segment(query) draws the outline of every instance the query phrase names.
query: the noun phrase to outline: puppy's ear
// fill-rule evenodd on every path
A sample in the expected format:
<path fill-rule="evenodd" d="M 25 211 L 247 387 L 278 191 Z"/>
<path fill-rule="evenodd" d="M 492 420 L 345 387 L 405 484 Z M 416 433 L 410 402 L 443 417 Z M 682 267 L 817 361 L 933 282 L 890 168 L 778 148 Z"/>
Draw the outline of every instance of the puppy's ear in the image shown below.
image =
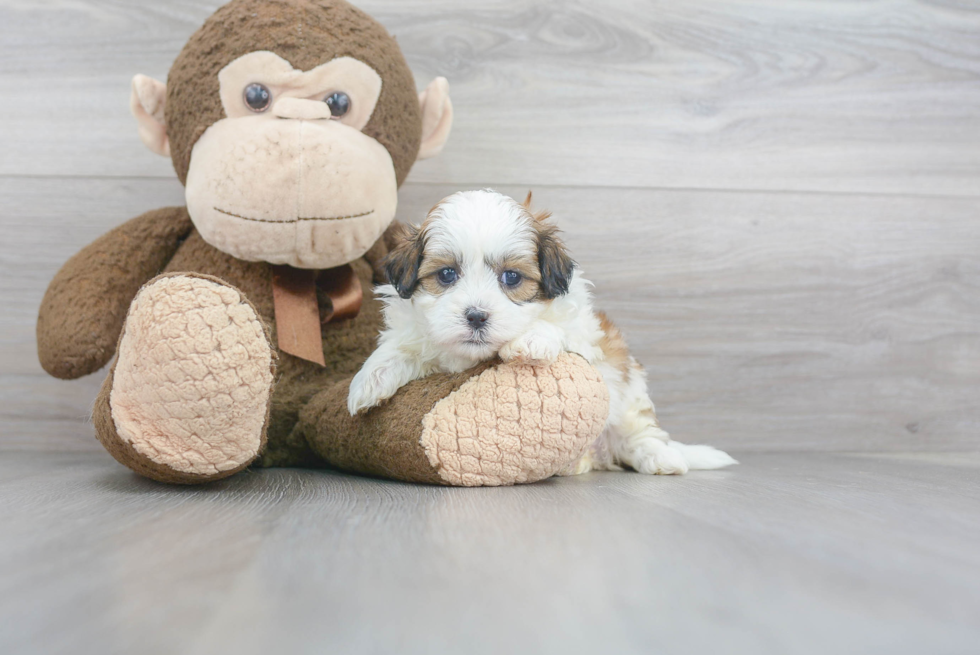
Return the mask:
<path fill-rule="evenodd" d="M 384 271 L 388 282 L 393 285 L 401 298 L 406 299 L 411 297 L 418 285 L 418 274 L 424 254 L 424 236 L 421 229 L 413 226 L 402 225 L 399 230 L 390 235 L 391 250 L 384 261 Z"/>
<path fill-rule="evenodd" d="M 564 246 L 558 237 L 558 229 L 554 226 L 543 221 L 551 214 L 543 212 L 535 216 L 534 225 L 537 231 L 538 247 L 538 261 L 541 275 L 540 288 L 542 295 L 547 299 L 551 299 L 567 293 L 575 265 Z"/>
<path fill-rule="evenodd" d="M 553 225 L 547 222 L 551 216 L 551 212 L 544 210 L 531 212 L 532 192 L 530 189 L 521 206 L 532 218 L 532 226 L 536 232 L 538 244 L 538 260 L 541 277 L 539 288 L 544 298 L 551 299 L 567 293 L 569 285 L 575 265 L 558 236 L 559 230 Z"/>

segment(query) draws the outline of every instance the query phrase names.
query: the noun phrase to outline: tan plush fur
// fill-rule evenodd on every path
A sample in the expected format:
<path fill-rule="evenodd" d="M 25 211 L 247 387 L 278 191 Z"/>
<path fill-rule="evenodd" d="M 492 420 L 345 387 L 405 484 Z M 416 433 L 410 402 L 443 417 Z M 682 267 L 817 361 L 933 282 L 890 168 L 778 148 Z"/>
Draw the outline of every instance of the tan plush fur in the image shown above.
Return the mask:
<path fill-rule="evenodd" d="M 579 356 L 563 354 L 551 365 L 541 368 L 528 365 L 497 366 L 469 379 L 462 387 L 441 401 L 424 417 L 421 443 L 429 461 L 446 483 L 459 486 L 493 486 L 532 482 L 555 475 L 569 462 L 581 456 L 591 443 L 585 436 L 602 430 L 608 408 L 608 394 L 596 396 L 594 385 L 601 382 L 598 373 Z"/>
<path fill-rule="evenodd" d="M 191 275 L 170 275 L 153 280 L 138 294 L 131 307 L 120 345 L 110 401 L 112 416 L 119 436 L 141 454 L 178 472 L 206 475 L 237 469 L 253 460 L 264 442 L 274 370 L 274 353 L 255 310 L 237 290 L 216 280 Z"/>

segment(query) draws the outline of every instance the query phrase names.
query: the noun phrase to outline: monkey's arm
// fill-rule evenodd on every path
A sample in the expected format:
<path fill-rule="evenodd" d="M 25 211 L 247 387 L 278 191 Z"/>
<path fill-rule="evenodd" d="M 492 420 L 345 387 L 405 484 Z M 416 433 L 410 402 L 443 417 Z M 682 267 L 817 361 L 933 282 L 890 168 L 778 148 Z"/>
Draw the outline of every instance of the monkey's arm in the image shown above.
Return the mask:
<path fill-rule="evenodd" d="M 112 358 L 130 304 L 140 287 L 160 272 L 192 229 L 192 224 L 184 206 L 153 210 L 131 220 L 105 234 L 68 260 L 52 280 L 42 301 L 37 326 L 38 355 L 42 366 L 52 376 L 63 379 L 73 379 L 92 373 L 103 367 Z"/>

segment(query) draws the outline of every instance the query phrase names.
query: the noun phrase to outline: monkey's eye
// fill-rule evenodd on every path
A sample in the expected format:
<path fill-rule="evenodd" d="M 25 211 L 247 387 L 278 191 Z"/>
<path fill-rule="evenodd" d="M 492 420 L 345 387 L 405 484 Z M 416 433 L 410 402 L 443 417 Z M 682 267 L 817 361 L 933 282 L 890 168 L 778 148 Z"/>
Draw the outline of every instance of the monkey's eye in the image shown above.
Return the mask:
<path fill-rule="evenodd" d="M 345 115 L 350 111 L 351 105 L 351 99 L 346 93 L 340 92 L 335 92 L 326 97 L 324 101 L 330 109 L 332 117 L 339 118 Z"/>
<path fill-rule="evenodd" d="M 500 277 L 500 281 L 503 286 L 510 288 L 518 286 L 523 280 L 521 274 L 515 271 L 507 270 L 502 273 Z"/>
<path fill-rule="evenodd" d="M 248 85 L 244 91 L 243 98 L 247 107 L 254 112 L 259 113 L 266 111 L 271 104 L 272 95 L 268 88 L 261 84 L 254 83 Z"/>
<path fill-rule="evenodd" d="M 438 271 L 437 276 L 438 281 L 445 286 L 448 286 L 454 283 L 458 277 L 457 271 L 453 268 L 448 267 Z"/>

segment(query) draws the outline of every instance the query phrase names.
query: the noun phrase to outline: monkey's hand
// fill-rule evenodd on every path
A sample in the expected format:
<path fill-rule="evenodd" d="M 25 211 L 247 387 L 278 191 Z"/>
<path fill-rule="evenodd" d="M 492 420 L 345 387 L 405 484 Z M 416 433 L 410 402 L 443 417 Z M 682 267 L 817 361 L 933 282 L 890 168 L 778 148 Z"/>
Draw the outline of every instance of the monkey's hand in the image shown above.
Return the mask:
<path fill-rule="evenodd" d="M 160 272 L 172 258 L 182 240 L 191 232 L 192 224 L 184 207 L 157 209 L 133 219 L 107 233 L 72 257 L 60 270 L 49 285 L 40 308 L 37 326 L 38 353 L 41 365 L 50 374 L 61 379 L 74 379 L 91 373 L 103 367 L 113 356 L 130 304 L 141 287 Z"/>
<path fill-rule="evenodd" d="M 549 322 L 535 321 L 525 333 L 502 347 L 499 352 L 500 358 L 506 362 L 524 363 L 536 366 L 547 366 L 556 360 L 563 349 L 563 331 Z"/>

